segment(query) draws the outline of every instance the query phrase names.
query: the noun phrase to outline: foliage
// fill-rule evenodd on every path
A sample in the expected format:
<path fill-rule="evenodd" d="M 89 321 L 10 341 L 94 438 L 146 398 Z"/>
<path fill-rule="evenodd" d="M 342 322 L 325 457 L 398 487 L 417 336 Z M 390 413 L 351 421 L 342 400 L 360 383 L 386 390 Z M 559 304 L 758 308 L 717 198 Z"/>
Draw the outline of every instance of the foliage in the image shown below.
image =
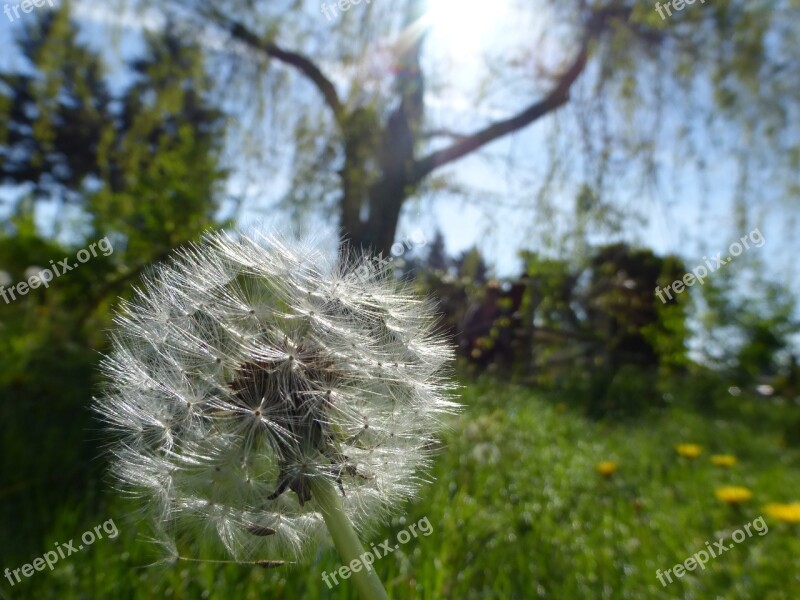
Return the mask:
<path fill-rule="evenodd" d="M 5 183 L 26 183 L 8 221 L 0 231 L 0 266 L 13 286 L 64 257 L 74 264 L 77 252 L 106 237 L 114 252 L 97 256 L 12 302 L 0 301 L 0 408 L 3 424 L 0 452 L 5 483 L 0 491 L 6 545 L 21 551 L 35 547 L 43 531 L 52 525 L 58 514 L 46 514 L 38 521 L 15 518 L 22 512 L 78 498 L 100 482 L 96 426 L 85 407 L 97 389 L 96 368 L 110 322 L 109 308 L 152 263 L 176 246 L 193 239 L 213 223 L 218 209 L 218 182 L 224 174 L 218 165 L 221 140 L 221 113 L 206 100 L 208 83 L 197 48 L 186 48 L 173 36 L 151 37 L 142 57 L 132 63 L 134 78 L 120 94 L 109 94 L 97 53 L 79 43 L 66 4 L 23 32 L 20 43 L 33 71 L 2 76 L 6 83 L 0 104 L 6 135 L 0 142 L 0 173 Z M 79 217 L 51 228 L 69 235 L 53 235 L 43 229 L 39 205 L 46 200 L 57 205 L 69 204 Z"/>
<path fill-rule="evenodd" d="M 792 368 L 792 359 L 790 352 L 792 337 L 800 332 L 800 321 L 796 313 L 796 299 L 787 284 L 768 280 L 760 275 L 764 270 L 764 266 L 756 262 L 753 269 L 754 275 L 749 278 L 722 273 L 718 280 L 707 281 L 703 289 L 703 309 L 700 314 L 700 337 L 704 344 L 701 355 L 705 363 L 721 369 L 727 369 L 734 381 L 739 385 L 745 385 L 749 382 L 779 378 L 786 375 Z"/>
<path fill-rule="evenodd" d="M 658 284 L 666 286 L 683 273 L 681 261 L 675 256 L 658 257 L 651 251 L 618 244 L 592 249 L 588 260 L 547 257 L 536 253 L 521 252 L 524 269 L 522 277 L 501 282 L 492 280 L 483 285 L 471 264 L 484 264 L 476 249 L 464 254 L 469 260 L 453 261 L 442 257 L 442 249 L 432 246 L 429 259 L 445 265 L 450 271 L 424 270 L 416 283 L 439 298 L 446 326 L 456 339 L 461 355 L 480 369 L 501 368 L 523 380 L 551 387 L 567 383 L 570 390 L 583 393 L 586 410 L 593 416 L 633 414 L 646 407 L 641 399 L 655 394 L 660 378 L 685 371 L 690 364 L 687 353 L 688 328 L 685 296 L 663 305 L 652 292 Z"/>
<path fill-rule="evenodd" d="M 132 62 L 133 80 L 121 101 L 120 113 L 115 115 L 117 135 L 104 137 L 99 148 L 98 174 L 103 184 L 98 192 L 91 195 L 88 209 L 96 229 L 126 240 L 126 252 L 140 261 L 148 262 L 169 252 L 182 243 L 196 238 L 214 219 L 219 207 L 216 201 L 220 183 L 227 174 L 219 166 L 223 127 L 222 113 L 208 102 L 207 96 L 211 83 L 198 48 L 184 45 L 171 29 L 164 36 L 149 35 L 147 55 Z"/>
<path fill-rule="evenodd" d="M 423 18 L 432 4 L 424 0 L 405 0 L 394 5 L 365 2 L 339 13 L 327 24 L 318 1 L 255 3 L 250 0 L 224 0 L 210 4 L 200 0 L 116 0 L 120 6 L 153 9 L 182 23 L 183 36 L 232 41 L 245 52 L 219 52 L 214 44 L 206 49 L 222 73 L 217 91 L 242 109 L 236 140 L 255 150 L 256 160 L 242 167 L 286 173 L 293 184 L 282 197 L 293 212 L 337 213 L 339 227 L 356 243 L 388 253 L 407 200 L 446 188 L 438 178 L 446 166 L 490 148 L 493 142 L 517 135 L 541 120 L 545 124 L 536 134 L 519 136 L 521 151 L 508 153 L 508 179 L 518 181 L 507 194 L 527 208 L 535 208 L 542 239 L 553 239 L 565 195 L 576 198 L 581 209 L 561 237 L 569 240 L 574 228 L 602 222 L 605 232 L 622 235 L 631 221 L 626 201 L 638 208 L 649 185 L 673 181 L 688 162 L 681 159 L 673 170 L 662 159 L 669 149 L 697 166 L 697 177 L 711 179 L 709 165 L 735 158 L 731 167 L 739 177 L 738 198 L 741 202 L 763 177 L 779 197 L 797 190 L 796 172 L 800 153 L 794 132 L 798 93 L 797 80 L 785 74 L 798 71 L 797 4 L 783 0 L 727 0 L 690 6 L 662 20 L 652 4 L 631 0 L 505 0 L 500 7 L 466 7 L 463 11 L 480 11 L 482 24 L 495 27 L 496 47 L 482 47 L 477 35 L 469 56 L 454 56 L 436 23 Z M 463 110 L 437 110 L 437 102 L 455 96 L 465 99 Z M 447 188 L 474 189 L 447 175 Z"/>
<path fill-rule="evenodd" d="M 3 86 L 0 90 L 0 143 L 0 180 L 5 184 L 26 186 L 34 199 L 58 198 L 63 202 L 84 202 L 83 188 L 88 177 L 97 173 L 97 166 L 102 157 L 100 153 L 101 140 L 114 134 L 113 116 L 111 112 L 112 97 L 109 91 L 100 57 L 77 40 L 78 33 L 70 18 L 70 10 L 66 5 L 59 10 L 45 13 L 41 19 L 22 29 L 17 44 L 28 62 L 27 69 L 0 75 Z"/>

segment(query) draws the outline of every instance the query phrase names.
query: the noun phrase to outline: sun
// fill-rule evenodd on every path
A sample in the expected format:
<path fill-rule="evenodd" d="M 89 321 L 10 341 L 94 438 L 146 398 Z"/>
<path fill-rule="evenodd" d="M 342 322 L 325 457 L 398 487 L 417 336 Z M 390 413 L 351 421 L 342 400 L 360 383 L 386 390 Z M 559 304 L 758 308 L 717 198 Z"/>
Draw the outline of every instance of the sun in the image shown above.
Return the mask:
<path fill-rule="evenodd" d="M 475 54 L 483 47 L 489 34 L 501 15 L 502 7 L 502 2 L 494 2 L 490 4 L 484 1 L 474 0 L 428 0 L 428 9 L 423 19 L 430 36 L 434 38 L 436 43 L 453 55 Z"/>

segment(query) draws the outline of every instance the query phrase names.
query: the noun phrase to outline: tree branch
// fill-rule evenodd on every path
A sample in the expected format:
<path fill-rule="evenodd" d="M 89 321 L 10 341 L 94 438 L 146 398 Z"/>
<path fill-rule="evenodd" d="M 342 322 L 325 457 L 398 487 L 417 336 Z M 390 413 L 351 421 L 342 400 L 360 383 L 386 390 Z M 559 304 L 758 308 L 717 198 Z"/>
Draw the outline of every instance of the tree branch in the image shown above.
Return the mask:
<path fill-rule="evenodd" d="M 233 37 L 247 46 L 294 68 L 310 80 L 322 95 L 325 102 L 332 111 L 337 122 L 341 124 L 344 114 L 343 106 L 333 83 L 311 59 L 299 53 L 283 49 L 273 42 L 263 39 L 240 22 L 228 19 L 217 11 L 213 11 L 215 21 Z"/>
<path fill-rule="evenodd" d="M 423 132 L 422 137 L 427 139 L 431 139 L 437 137 L 446 137 L 456 141 L 460 141 L 466 139 L 468 136 L 465 134 L 455 132 L 445 128 L 436 128 L 438 129 L 433 129 Z"/>
<path fill-rule="evenodd" d="M 434 152 L 415 162 L 412 178 L 414 183 L 418 183 L 437 168 L 466 156 L 492 141 L 523 128 L 567 102 L 570 88 L 584 69 L 587 61 L 587 42 L 583 46 L 572 64 L 559 79 L 555 88 L 542 100 L 538 101 L 511 118 L 493 123 L 483 129 L 472 134 L 463 136 L 462 139 L 443 149 Z"/>
<path fill-rule="evenodd" d="M 568 101 L 570 89 L 587 65 L 589 44 L 595 38 L 608 26 L 608 21 L 613 19 L 627 21 L 630 17 L 632 9 L 628 7 L 607 7 L 592 12 L 587 21 L 580 50 L 570 66 L 559 78 L 553 90 L 543 99 L 534 103 L 516 115 L 505 120 L 493 123 L 481 130 L 466 136 L 446 148 L 434 152 L 414 162 L 411 184 L 417 184 L 434 170 L 444 165 L 455 161 L 508 134 L 519 130 L 560 107 Z"/>

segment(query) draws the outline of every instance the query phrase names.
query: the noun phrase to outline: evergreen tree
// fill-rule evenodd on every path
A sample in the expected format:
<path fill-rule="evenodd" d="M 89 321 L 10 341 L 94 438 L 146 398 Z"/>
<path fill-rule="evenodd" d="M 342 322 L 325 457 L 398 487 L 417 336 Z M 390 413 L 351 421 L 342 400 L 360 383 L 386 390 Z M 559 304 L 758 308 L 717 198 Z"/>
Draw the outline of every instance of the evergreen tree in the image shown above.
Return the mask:
<path fill-rule="evenodd" d="M 435 270 L 447 271 L 450 263 L 450 260 L 446 253 L 444 236 L 438 228 L 429 249 L 427 260 L 428 267 Z"/>
<path fill-rule="evenodd" d="M 0 90 L 0 182 L 9 185 L 26 185 L 34 199 L 57 200 L 81 204 L 85 198 L 82 187 L 90 175 L 97 174 L 98 152 L 102 138 L 114 134 L 110 108 L 112 100 L 105 80 L 100 57 L 77 41 L 77 31 L 70 21 L 69 11 L 66 7 L 58 11 L 45 12 L 41 20 L 23 29 L 18 43 L 20 51 L 29 63 L 25 72 L 0 74 L 0 80 L 4 84 Z"/>
<path fill-rule="evenodd" d="M 31 271 L 75 254 L 105 236 L 113 246 L 113 254 L 101 254 L 39 288 L 8 303 L 0 299 L 0 419 L 3 423 L 0 453 L 6 488 L 14 491 L 4 498 L 1 520 L 9 525 L 5 542 L 32 555 L 51 522 L 17 522 L 14 515 L 27 511 L 56 516 L 61 503 L 94 502 L 87 482 L 98 479 L 98 449 L 87 433 L 96 427 L 83 407 L 97 391 L 96 370 L 110 320 L 108 309 L 146 267 L 174 247 L 193 239 L 214 223 L 219 204 L 217 186 L 224 173 L 219 165 L 223 130 L 222 113 L 207 101 L 208 80 L 198 48 L 180 43 L 172 33 L 149 37 L 143 57 L 129 64 L 133 75 L 128 87 L 112 95 L 104 78 L 100 54 L 81 44 L 66 5 L 56 12 L 44 12 L 41 20 L 21 30 L 19 45 L 28 62 L 23 73 L 3 73 L 0 91 L 0 183 L 25 188 L 0 234 L 0 265 L 7 287 L 27 279 Z M 51 199 L 74 206 L 84 217 L 62 237 L 43 234 L 36 226 L 37 204 Z"/>

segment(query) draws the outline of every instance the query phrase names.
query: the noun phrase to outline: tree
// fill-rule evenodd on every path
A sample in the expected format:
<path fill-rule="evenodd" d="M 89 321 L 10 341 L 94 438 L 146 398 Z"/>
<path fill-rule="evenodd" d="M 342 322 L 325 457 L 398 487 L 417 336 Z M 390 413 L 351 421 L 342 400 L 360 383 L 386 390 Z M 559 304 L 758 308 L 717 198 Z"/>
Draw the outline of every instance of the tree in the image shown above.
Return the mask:
<path fill-rule="evenodd" d="M 446 250 L 444 237 L 441 231 L 438 228 L 431 244 L 430 245 L 426 261 L 427 266 L 429 269 L 442 271 L 446 272 L 451 261 L 447 255 Z"/>
<path fill-rule="evenodd" d="M 82 187 L 89 176 L 96 174 L 101 140 L 114 131 L 113 118 L 110 109 L 112 98 L 104 78 L 104 70 L 99 57 L 77 42 L 77 32 L 70 21 L 70 12 L 66 9 L 46 13 L 42 20 L 23 29 L 19 42 L 20 49 L 34 72 L 1 73 L 0 78 L 4 87 L 0 94 L 0 182 L 6 185 L 27 186 L 30 197 L 36 200 L 58 199 L 61 203 L 80 203 L 85 201 Z"/>
<path fill-rule="evenodd" d="M 741 285 L 745 280 L 740 276 L 736 280 L 732 274 L 720 273 L 719 281 L 707 282 L 703 290 L 703 310 L 699 313 L 701 330 L 699 335 L 702 345 L 700 349 L 702 361 L 718 369 L 727 370 L 729 379 L 741 386 L 751 385 L 763 378 L 774 378 L 782 372 L 791 369 L 792 359 L 791 353 L 792 339 L 800 330 L 800 321 L 796 314 L 796 297 L 785 284 L 770 281 L 757 274 L 752 279 L 749 285 Z M 763 266 L 756 273 L 763 272 Z"/>
<path fill-rule="evenodd" d="M 227 173 L 219 166 L 223 134 L 223 113 L 208 101 L 209 80 L 198 47 L 185 45 L 170 27 L 164 35 L 148 34 L 148 49 L 145 56 L 132 62 L 133 81 L 121 102 L 121 110 L 114 116 L 115 132 L 103 137 L 99 146 L 96 173 L 104 184 L 91 198 L 88 207 L 97 230 L 109 231 L 129 241 L 125 249 L 141 263 L 163 256 L 179 245 L 195 238 L 214 221 L 219 208 L 219 183 Z"/>
<path fill-rule="evenodd" d="M 109 308 L 147 266 L 173 248 L 197 238 L 203 230 L 214 224 L 219 205 L 221 114 L 207 99 L 208 82 L 198 51 L 169 34 L 150 37 L 142 57 L 132 63 L 133 78 L 120 93 L 110 94 L 97 53 L 79 43 L 66 6 L 23 31 L 20 44 L 29 62 L 24 73 L 3 73 L 0 94 L 0 121 L 5 127 L 0 143 L 0 179 L 24 188 L 9 220 L 0 227 L 0 267 L 7 275 L 4 286 L 16 285 L 53 261 L 72 257 L 105 235 L 113 246 L 113 253 L 103 253 L 22 297 L 3 296 L 0 303 L 0 418 L 5 426 L 0 448 L 4 478 L 3 520 L 9 524 L 8 543 L 33 551 L 48 523 L 36 523 L 37 531 L 24 531 L 13 515 L 40 507 L 40 514 L 57 515 L 54 504 L 91 500 L 90 471 L 100 467 L 96 443 L 86 443 L 87 432 L 96 428 L 84 406 L 97 390 L 97 365 L 111 319 Z M 37 203 L 53 198 L 80 211 L 81 218 L 60 237 L 39 230 L 36 217 Z"/>
<path fill-rule="evenodd" d="M 0 182 L 26 188 L 22 198 L 68 204 L 80 211 L 90 225 L 82 234 L 90 241 L 106 235 L 113 238 L 121 272 L 105 274 L 106 281 L 86 291 L 76 326 L 81 326 L 99 304 L 116 295 L 147 266 L 177 246 L 197 238 L 215 219 L 219 210 L 220 183 L 226 173 L 219 164 L 223 138 L 223 113 L 209 102 L 210 83 L 198 46 L 186 45 L 171 27 L 162 34 L 147 36 L 145 54 L 131 63 L 132 78 L 129 86 L 119 98 L 109 93 L 100 57 L 78 41 L 67 4 L 24 30 L 19 44 L 34 73 L 2 73 L 8 91 L 0 96 L 0 121 L 6 123 L 0 142 Z"/>
<path fill-rule="evenodd" d="M 632 249 L 623 243 L 597 249 L 591 261 L 591 280 L 585 294 L 585 308 L 590 329 L 602 342 L 603 351 L 598 366 L 605 370 L 615 371 L 626 364 L 649 368 L 661 366 L 671 371 L 688 365 L 687 349 L 688 331 L 686 324 L 685 296 L 668 303 L 660 302 L 653 293 L 658 285 L 664 286 L 679 278 L 685 270 L 676 257 L 659 257 L 649 250 Z"/>
<path fill-rule="evenodd" d="M 655 155 L 663 144 L 679 141 L 702 170 L 712 147 L 733 149 L 740 166 L 740 193 L 745 195 L 756 165 L 771 164 L 770 177 L 782 179 L 788 189 L 797 184 L 798 142 L 785 133 L 800 95 L 796 78 L 786 77 L 800 65 L 796 28 L 789 25 L 798 15 L 796 6 L 781 0 L 752 3 L 741 0 L 726 0 L 689 7 L 662 19 L 654 8 L 633 0 L 505 1 L 515 10 L 513 26 L 536 25 L 533 34 L 505 53 L 490 55 L 480 89 L 488 90 L 470 104 L 476 108 L 469 133 L 454 131 L 447 118 L 435 118 L 427 101 L 454 68 L 436 70 L 426 52 L 428 1 L 408 0 L 390 9 L 371 2 L 335 13 L 335 32 L 320 16 L 317 1 L 295 2 L 291 10 L 243 1 L 172 0 L 147 4 L 187 23 L 183 29 L 204 38 L 224 35 L 267 61 L 245 65 L 239 88 L 225 81 L 225 88 L 253 92 L 252 105 L 265 106 L 273 126 L 258 130 L 259 141 L 271 159 L 289 143 L 293 187 L 285 199 L 296 208 L 316 205 L 336 214 L 342 229 L 357 244 L 388 253 L 404 205 L 443 168 L 547 117 L 551 125 L 543 151 L 524 166 L 537 170 L 538 189 L 524 193 L 529 198 L 548 196 L 568 182 L 576 185 L 575 198 L 588 186 L 596 197 L 612 200 L 632 186 L 631 196 L 659 178 Z M 499 87 L 518 105 L 493 122 L 480 117 L 481 100 Z M 566 107 L 574 108 L 569 123 L 553 118 Z M 491 20 L 498 11 L 484 9 L 481 18 Z M 734 130 L 749 140 L 741 147 Z M 537 48 L 558 48 L 549 53 L 538 52 Z"/>

